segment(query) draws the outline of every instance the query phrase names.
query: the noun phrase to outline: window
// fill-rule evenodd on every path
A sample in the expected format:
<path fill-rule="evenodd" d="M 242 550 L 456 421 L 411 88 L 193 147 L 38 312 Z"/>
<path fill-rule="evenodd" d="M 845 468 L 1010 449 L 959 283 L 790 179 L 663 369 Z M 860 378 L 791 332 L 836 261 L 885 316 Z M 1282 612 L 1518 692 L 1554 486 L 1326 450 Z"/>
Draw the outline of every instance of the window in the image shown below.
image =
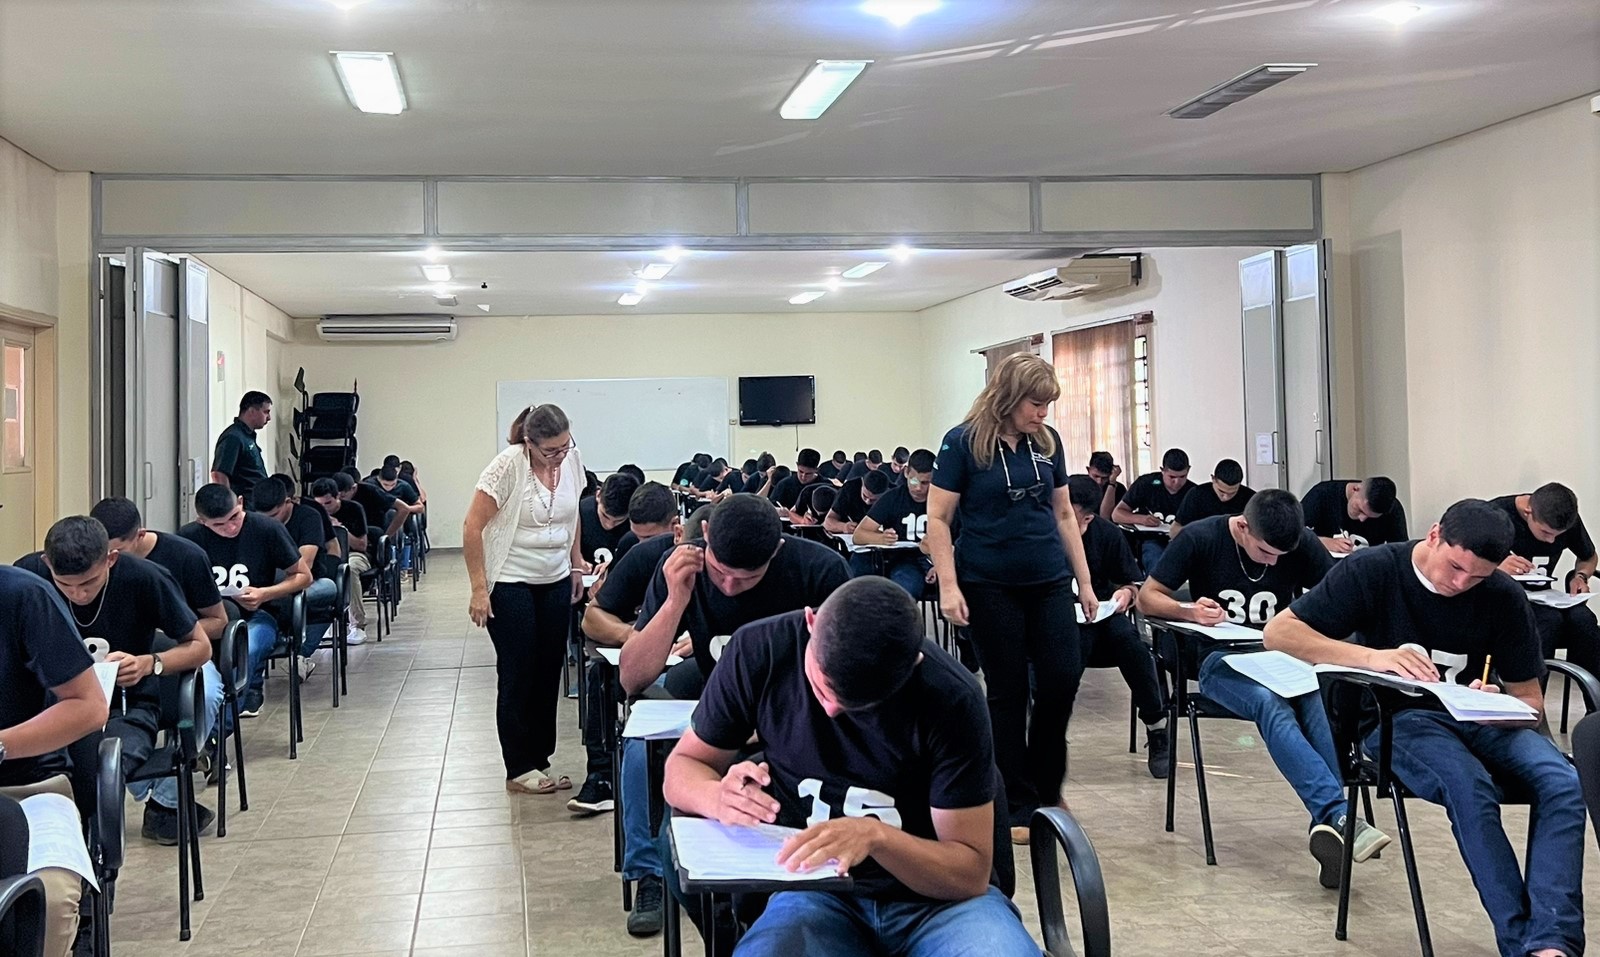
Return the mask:
<path fill-rule="evenodd" d="M 1038 354 L 1043 341 L 1043 334 L 1036 334 L 1030 337 L 1015 340 L 976 350 L 985 357 L 985 372 L 984 381 L 987 382 L 995 369 L 1003 360 L 1013 354 L 1024 353 Z"/>
<path fill-rule="evenodd" d="M 29 466 L 27 451 L 27 418 L 29 411 L 27 401 L 28 350 L 24 346 L 6 342 L 3 351 L 3 431 L 0 435 L 0 448 L 3 452 L 3 469 L 8 470 L 26 470 Z"/>
<path fill-rule="evenodd" d="M 1062 394 L 1055 407 L 1055 426 L 1062 436 L 1068 467 L 1075 472 L 1084 468 L 1092 451 L 1107 450 L 1124 469 L 1124 481 L 1154 469 L 1151 317 L 1148 313 L 1054 334 L 1052 345 L 1053 360 Z"/>

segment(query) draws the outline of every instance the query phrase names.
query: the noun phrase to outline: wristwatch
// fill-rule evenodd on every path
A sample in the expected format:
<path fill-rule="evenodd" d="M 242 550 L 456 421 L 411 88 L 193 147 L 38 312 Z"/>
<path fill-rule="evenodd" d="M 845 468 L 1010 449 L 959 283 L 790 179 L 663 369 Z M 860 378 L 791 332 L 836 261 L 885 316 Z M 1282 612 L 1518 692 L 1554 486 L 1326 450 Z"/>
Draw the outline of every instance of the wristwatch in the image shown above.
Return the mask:
<path fill-rule="evenodd" d="M 152 674 L 159 677 L 164 674 L 164 665 L 158 653 L 150 655 L 153 659 Z"/>
<path fill-rule="evenodd" d="M 0 741 L 0 764 L 3 764 L 6 758 L 6 749 L 4 743 Z"/>

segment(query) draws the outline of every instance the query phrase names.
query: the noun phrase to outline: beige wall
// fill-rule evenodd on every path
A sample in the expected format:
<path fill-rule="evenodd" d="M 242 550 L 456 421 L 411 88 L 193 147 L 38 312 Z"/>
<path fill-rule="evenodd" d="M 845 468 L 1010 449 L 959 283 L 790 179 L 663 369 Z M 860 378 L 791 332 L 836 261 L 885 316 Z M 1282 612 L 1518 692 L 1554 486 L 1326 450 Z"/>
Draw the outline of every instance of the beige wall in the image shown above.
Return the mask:
<path fill-rule="evenodd" d="M 313 323 L 299 323 L 298 339 L 284 349 L 284 377 L 304 365 L 309 391 L 343 391 L 359 379 L 361 398 L 359 417 L 360 467 L 367 472 L 391 452 L 416 461 L 430 497 L 430 534 L 435 544 L 458 546 L 467 500 L 480 471 L 501 446 L 495 441 L 496 381 L 539 378 L 602 378 L 811 374 L 816 377 L 818 423 L 797 430 L 801 446 L 885 449 L 926 441 L 915 355 L 919 352 L 917 318 L 910 314 L 815 314 L 804 319 L 808 340 L 823 347 L 796 352 L 798 324 L 794 315 L 492 317 L 463 319 L 458 341 L 435 345 L 327 345 L 316 342 Z M 766 448 L 792 466 L 796 429 L 735 428 L 730 446 L 741 459 Z"/>
<path fill-rule="evenodd" d="M 57 489 L 59 514 L 80 514 L 92 507 L 91 399 L 90 376 L 92 361 L 90 342 L 92 325 L 91 290 L 93 269 L 90 178 L 88 173 L 57 173 L 55 203 L 58 275 L 56 343 L 58 368 L 57 389 Z"/>
<path fill-rule="evenodd" d="M 298 402 L 292 389 L 293 373 L 283 358 L 284 343 L 292 334 L 292 323 L 287 314 L 211 267 L 208 282 L 209 329 L 211 361 L 214 365 L 220 352 L 224 371 L 220 382 L 214 370 L 211 376 L 210 430 L 213 437 L 232 422 L 237 413 L 239 400 L 246 391 L 259 390 L 274 398 L 274 421 L 258 436 L 263 456 L 270 471 L 289 470 L 286 436 L 292 428 L 291 410 Z"/>
<path fill-rule="evenodd" d="M 0 305 L 52 317 L 56 315 L 59 293 L 57 251 L 56 171 L 5 140 L 0 140 Z"/>
<path fill-rule="evenodd" d="M 1600 350 L 1600 122 L 1581 98 L 1354 172 L 1349 177 L 1349 241 L 1353 264 L 1353 317 L 1362 470 L 1394 474 L 1417 524 L 1433 520 L 1452 502 L 1464 496 L 1493 496 L 1557 480 L 1571 485 L 1592 512 L 1600 499 Z"/>
<path fill-rule="evenodd" d="M 1218 458 L 1231 457 L 1245 461 L 1241 311 L 1238 262 L 1261 251 L 1260 248 L 1171 248 L 1146 250 L 1145 281 L 1138 287 L 1106 296 L 1053 302 L 1027 302 L 1008 297 L 996 286 L 920 312 L 925 381 L 939 385 L 928 390 L 923 429 L 935 439 L 963 417 L 983 383 L 984 360 L 970 350 L 1038 332 L 1046 335 L 1045 357 L 1050 357 L 1049 335 L 1052 331 L 1146 311 L 1154 313 L 1153 410 L 1156 448 L 1183 447 L 1203 474 Z"/>

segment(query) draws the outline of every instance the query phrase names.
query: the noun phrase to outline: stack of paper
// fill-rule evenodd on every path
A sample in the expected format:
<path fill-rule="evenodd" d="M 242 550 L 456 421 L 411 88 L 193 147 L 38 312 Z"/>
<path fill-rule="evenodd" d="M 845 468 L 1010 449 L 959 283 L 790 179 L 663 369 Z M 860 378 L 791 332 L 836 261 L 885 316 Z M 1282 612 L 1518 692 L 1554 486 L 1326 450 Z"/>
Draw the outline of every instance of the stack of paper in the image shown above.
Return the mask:
<path fill-rule="evenodd" d="M 1528 599 L 1532 602 L 1559 609 L 1571 608 L 1584 603 L 1593 596 L 1589 593 L 1569 594 L 1548 589 L 1528 592 Z"/>
<path fill-rule="evenodd" d="M 1290 698 L 1319 691 L 1319 686 L 1315 672 L 1311 665 L 1280 651 L 1265 651 L 1256 653 L 1228 654 L 1222 660 L 1236 670 L 1284 698 Z"/>
<path fill-rule="evenodd" d="M 646 699 L 635 702 L 631 707 L 623 736 L 628 738 L 668 740 L 680 738 L 689 728 L 696 701 Z"/>
<path fill-rule="evenodd" d="M 1392 674 L 1336 665 L 1317 665 L 1313 671 L 1320 673 L 1353 673 L 1380 679 L 1388 685 L 1435 696 L 1456 720 L 1484 723 L 1507 722 L 1524 722 L 1537 717 L 1538 712 L 1516 697 L 1507 694 L 1485 692 L 1451 682 L 1428 682 L 1405 678 Z"/>
<path fill-rule="evenodd" d="M 876 549 L 897 549 L 910 548 L 915 549 L 920 547 L 919 542 L 909 541 L 899 541 L 889 544 L 856 544 L 852 533 L 829 533 L 834 537 L 844 543 L 850 552 L 863 552 Z"/>
<path fill-rule="evenodd" d="M 1136 534 L 1147 535 L 1170 535 L 1171 529 L 1171 523 L 1163 522 L 1154 526 L 1127 524 L 1118 524 L 1119 528 Z"/>
<path fill-rule="evenodd" d="M 1078 624 L 1100 623 L 1123 611 L 1119 600 L 1104 601 L 1099 604 L 1093 622 L 1086 621 L 1082 606 L 1078 604 L 1074 606 L 1076 618 Z"/>
<path fill-rule="evenodd" d="M 83 836 L 82 821 L 72 799 L 53 793 L 34 795 L 19 802 L 28 822 L 28 870 L 32 872 L 51 867 L 69 870 L 86 880 L 91 886 L 98 887 Z"/>
<path fill-rule="evenodd" d="M 1262 631 L 1230 622 L 1225 622 L 1215 625 L 1205 625 L 1184 621 L 1151 619 L 1158 624 L 1200 635 L 1218 642 L 1233 644 L 1258 644 L 1262 642 Z"/>
<path fill-rule="evenodd" d="M 714 820 L 674 816 L 670 823 L 678 862 L 690 880 L 711 881 L 766 881 L 799 882 L 835 879 L 839 876 L 834 866 L 825 866 L 801 873 L 791 872 L 777 862 L 777 856 L 784 842 L 790 837 L 801 832 L 796 829 L 772 825 L 730 826 Z"/>
<path fill-rule="evenodd" d="M 1511 576 L 1515 581 L 1526 584 L 1548 584 L 1555 580 L 1542 572 L 1535 571 L 1524 574 Z"/>
<path fill-rule="evenodd" d="M 596 647 L 596 651 L 600 657 L 614 667 L 620 667 L 621 648 L 605 647 Z M 684 659 L 677 655 L 669 653 L 666 662 L 667 668 L 681 663 Z"/>

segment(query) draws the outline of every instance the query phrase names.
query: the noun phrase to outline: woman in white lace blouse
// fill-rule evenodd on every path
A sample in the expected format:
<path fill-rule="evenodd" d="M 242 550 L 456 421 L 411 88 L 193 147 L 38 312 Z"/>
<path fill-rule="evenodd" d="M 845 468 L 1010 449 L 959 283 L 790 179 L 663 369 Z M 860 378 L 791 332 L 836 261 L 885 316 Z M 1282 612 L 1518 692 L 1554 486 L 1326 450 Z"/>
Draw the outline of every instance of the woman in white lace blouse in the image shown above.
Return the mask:
<path fill-rule="evenodd" d="M 569 607 L 582 595 L 582 575 L 589 571 L 580 550 L 579 496 L 586 475 L 563 410 L 549 403 L 525 409 L 511 427 L 507 446 L 482 472 L 466 517 L 463 544 L 471 588 L 469 615 L 474 625 L 486 626 L 497 656 L 497 726 L 510 792 L 545 794 L 572 788 L 569 776 L 550 773 L 550 758 L 555 749 L 560 679 L 572 614 Z"/>

